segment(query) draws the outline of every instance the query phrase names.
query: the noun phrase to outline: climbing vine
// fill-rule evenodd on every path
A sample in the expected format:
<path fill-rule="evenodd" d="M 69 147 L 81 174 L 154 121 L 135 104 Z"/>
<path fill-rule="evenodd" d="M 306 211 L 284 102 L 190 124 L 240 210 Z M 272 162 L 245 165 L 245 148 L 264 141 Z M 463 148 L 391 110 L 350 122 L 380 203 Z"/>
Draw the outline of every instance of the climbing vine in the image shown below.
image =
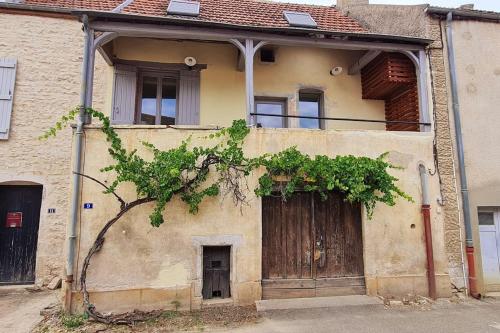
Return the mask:
<path fill-rule="evenodd" d="M 243 149 L 244 140 L 250 131 L 244 120 L 235 120 L 231 127 L 219 130 L 205 137 L 207 146 L 194 146 L 190 137 L 180 143 L 178 147 L 165 150 L 159 149 L 149 142 L 141 142 L 152 154 L 152 158 L 146 159 L 140 156 L 136 150 L 128 151 L 123 147 L 121 139 L 111 125 L 109 118 L 102 113 L 88 107 L 84 112 L 100 121 L 109 146 L 108 151 L 114 162 L 100 171 L 105 172 L 114 172 L 115 178 L 109 186 L 89 175 L 79 175 L 95 182 L 104 188 L 105 193 L 114 195 L 120 204 L 120 211 L 104 225 L 84 261 L 80 278 L 86 311 L 93 319 L 106 323 L 129 323 L 134 320 L 129 317 L 105 315 L 98 312 L 90 302 L 86 286 L 86 275 L 92 256 L 102 248 L 104 237 L 109 228 L 131 209 L 148 202 L 154 202 L 155 206 L 149 217 L 152 225 L 158 228 L 163 222 L 167 205 L 177 194 L 188 207 L 189 213 L 196 214 L 204 198 L 219 196 L 231 196 L 236 206 L 247 204 L 248 187 L 247 177 L 258 168 L 262 174 L 254 191 L 259 198 L 277 192 L 286 200 L 299 190 L 318 193 L 325 200 L 329 192 L 334 191 L 342 193 L 346 201 L 363 203 L 370 219 L 378 202 L 393 206 L 398 196 L 410 201 L 413 199 L 396 186 L 397 179 L 387 171 L 396 167 L 385 160 L 385 154 L 375 159 L 366 157 L 340 156 L 333 158 L 322 155 L 311 157 L 292 147 L 278 153 L 252 157 L 245 156 Z M 80 108 L 75 108 L 42 135 L 44 139 L 54 136 L 70 122 L 75 120 Z M 125 183 L 134 183 L 138 199 L 128 203 L 115 192 L 119 185 Z M 276 182 L 278 178 L 284 179 L 284 182 Z"/>

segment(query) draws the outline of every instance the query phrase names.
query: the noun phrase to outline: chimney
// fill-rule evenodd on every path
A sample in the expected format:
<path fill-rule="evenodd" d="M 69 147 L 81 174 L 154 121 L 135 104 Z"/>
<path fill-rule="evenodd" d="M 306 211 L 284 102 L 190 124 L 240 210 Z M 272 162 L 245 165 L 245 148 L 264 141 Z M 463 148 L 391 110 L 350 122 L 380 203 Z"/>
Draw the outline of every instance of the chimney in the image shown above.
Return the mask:
<path fill-rule="evenodd" d="M 369 5 L 369 0 L 337 0 L 337 2 L 336 7 L 342 9 L 347 7 L 351 7 L 361 5 Z"/>
<path fill-rule="evenodd" d="M 465 4 L 460 6 L 459 9 L 473 10 L 474 8 L 474 4 L 472 3 L 470 4 Z"/>

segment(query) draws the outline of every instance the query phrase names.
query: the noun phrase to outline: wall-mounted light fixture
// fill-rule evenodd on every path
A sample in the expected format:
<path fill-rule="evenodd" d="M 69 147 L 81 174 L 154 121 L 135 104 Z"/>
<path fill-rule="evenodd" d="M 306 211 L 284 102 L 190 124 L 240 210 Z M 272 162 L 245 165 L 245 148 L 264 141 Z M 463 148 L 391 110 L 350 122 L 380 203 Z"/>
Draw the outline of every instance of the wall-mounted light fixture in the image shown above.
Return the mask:
<path fill-rule="evenodd" d="M 330 70 L 330 75 L 334 76 L 338 76 L 339 75 L 343 72 L 343 67 L 339 66 L 335 67 Z"/>
<path fill-rule="evenodd" d="M 184 62 L 187 66 L 191 68 L 193 67 L 197 64 L 197 60 L 193 57 L 186 57 L 184 60 Z"/>

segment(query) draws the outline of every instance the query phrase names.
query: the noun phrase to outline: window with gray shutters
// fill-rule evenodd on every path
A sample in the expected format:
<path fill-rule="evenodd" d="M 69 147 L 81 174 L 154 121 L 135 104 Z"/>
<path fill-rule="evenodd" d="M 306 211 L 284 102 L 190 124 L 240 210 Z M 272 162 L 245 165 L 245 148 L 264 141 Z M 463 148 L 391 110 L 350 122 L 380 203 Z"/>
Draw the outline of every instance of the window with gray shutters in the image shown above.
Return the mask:
<path fill-rule="evenodd" d="M 180 125 L 198 125 L 200 116 L 200 74 L 199 70 L 170 69 L 166 70 L 156 69 L 149 67 L 137 67 L 118 65 L 115 69 L 115 77 L 112 120 L 113 124 Z"/>
<path fill-rule="evenodd" d="M 10 127 L 14 93 L 16 70 L 17 63 L 16 59 L 10 58 L 0 58 L 0 140 L 7 140 L 9 136 Z"/>

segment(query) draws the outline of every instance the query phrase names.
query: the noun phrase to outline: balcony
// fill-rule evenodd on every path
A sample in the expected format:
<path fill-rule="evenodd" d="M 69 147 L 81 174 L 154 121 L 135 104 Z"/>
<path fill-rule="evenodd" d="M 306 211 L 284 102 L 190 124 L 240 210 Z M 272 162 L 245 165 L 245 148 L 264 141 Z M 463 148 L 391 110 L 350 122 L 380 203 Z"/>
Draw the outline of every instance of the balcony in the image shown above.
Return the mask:
<path fill-rule="evenodd" d="M 234 119 L 247 119 L 249 126 L 277 128 L 332 129 L 426 132 L 430 130 L 427 93 L 425 53 L 418 46 L 400 45 L 398 52 L 394 52 L 394 45 L 383 46 L 378 43 L 341 43 L 334 41 L 313 42 L 302 39 L 279 39 L 269 36 L 264 39 L 243 39 L 236 34 L 231 36 L 218 32 L 198 34 L 137 24 L 134 30 L 116 23 L 98 22 L 93 26 L 103 34 L 94 41 L 94 50 L 99 50 L 108 63 L 114 76 L 113 93 L 107 104 L 112 106 L 109 113 L 115 125 L 143 125 L 219 127 L 229 126 Z M 186 64 L 187 59 L 195 62 Z"/>

